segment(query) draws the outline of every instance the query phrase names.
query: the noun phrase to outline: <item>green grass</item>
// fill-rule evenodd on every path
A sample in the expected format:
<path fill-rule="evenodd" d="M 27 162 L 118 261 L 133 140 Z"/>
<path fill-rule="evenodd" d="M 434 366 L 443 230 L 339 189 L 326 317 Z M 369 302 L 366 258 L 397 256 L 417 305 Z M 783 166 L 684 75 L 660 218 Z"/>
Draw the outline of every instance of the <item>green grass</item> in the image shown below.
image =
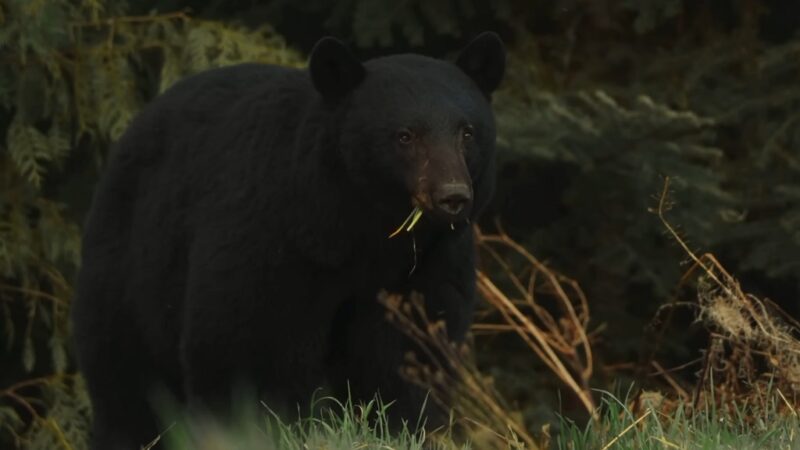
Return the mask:
<path fill-rule="evenodd" d="M 646 407 L 634 413 L 626 406 L 629 402 L 623 401 L 609 393 L 603 393 L 598 422 L 577 424 L 564 417 L 554 428 L 558 429 L 549 440 L 549 448 L 562 450 L 660 450 L 664 449 L 709 450 L 723 449 L 738 450 L 800 450 L 800 419 L 790 411 L 779 414 L 781 404 L 776 400 L 766 408 L 735 407 L 723 415 L 710 406 L 695 414 L 689 414 L 684 406 L 678 405 L 669 415 Z M 487 434 L 462 437 L 457 444 L 451 432 L 440 433 L 434 438 L 421 432 L 411 432 L 407 426 L 401 433 L 390 434 L 385 414 L 392 408 L 376 400 L 366 405 L 355 405 L 325 398 L 316 405 L 314 415 L 292 423 L 285 423 L 266 410 L 262 418 L 241 420 L 231 429 L 208 422 L 199 421 L 175 423 L 163 436 L 162 442 L 167 450 L 195 449 L 199 450 L 224 449 L 238 450 L 309 449 L 342 450 L 369 449 L 437 450 L 502 448 L 501 439 L 485 440 Z M 516 445 L 507 448 L 524 448 Z"/>
<path fill-rule="evenodd" d="M 240 419 L 233 427 L 224 427 L 210 421 L 198 420 L 183 420 L 170 426 L 163 434 L 161 440 L 166 450 L 222 450 L 268 450 L 277 449 L 298 450 L 319 449 L 332 450 L 383 449 L 436 450 L 469 449 L 469 445 L 456 446 L 446 433 L 442 439 L 433 440 L 422 431 L 412 432 L 418 424 L 406 424 L 400 432 L 390 433 L 386 412 L 392 407 L 376 399 L 365 405 L 355 405 L 349 402 L 343 403 L 327 397 L 315 401 L 311 410 L 316 411 L 313 415 L 291 423 L 284 422 L 265 407 L 263 417 L 259 419 L 251 418 Z"/>
<path fill-rule="evenodd" d="M 641 450 L 671 449 L 704 450 L 720 449 L 743 450 L 800 449 L 800 420 L 793 412 L 781 413 L 776 399 L 765 408 L 753 408 L 742 405 L 731 407 L 725 415 L 709 405 L 696 414 L 687 414 L 687 408 L 679 403 L 672 413 L 666 414 L 652 408 L 644 408 L 635 415 L 625 404 L 613 395 L 604 392 L 599 421 L 583 426 L 562 418 L 559 434 L 553 440 L 553 448 L 568 450 L 632 449 Z M 638 420 L 637 424 L 631 427 Z"/>

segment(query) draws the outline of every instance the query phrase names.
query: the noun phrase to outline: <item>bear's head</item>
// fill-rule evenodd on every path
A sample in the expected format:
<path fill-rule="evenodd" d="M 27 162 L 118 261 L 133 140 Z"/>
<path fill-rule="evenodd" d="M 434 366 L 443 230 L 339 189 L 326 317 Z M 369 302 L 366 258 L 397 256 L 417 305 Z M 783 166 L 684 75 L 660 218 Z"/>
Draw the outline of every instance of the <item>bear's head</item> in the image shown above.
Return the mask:
<path fill-rule="evenodd" d="M 412 211 L 420 212 L 441 226 L 468 223 L 488 202 L 494 187 L 495 124 L 490 102 L 491 95 L 501 81 L 505 66 L 505 50 L 502 42 L 495 33 L 482 33 L 463 49 L 455 63 L 412 54 L 394 55 L 361 62 L 338 40 L 330 38 L 321 39 L 312 51 L 309 63 L 311 80 L 325 106 L 335 113 L 337 157 L 345 168 L 349 181 L 370 199 L 374 207 L 395 217 Z"/>

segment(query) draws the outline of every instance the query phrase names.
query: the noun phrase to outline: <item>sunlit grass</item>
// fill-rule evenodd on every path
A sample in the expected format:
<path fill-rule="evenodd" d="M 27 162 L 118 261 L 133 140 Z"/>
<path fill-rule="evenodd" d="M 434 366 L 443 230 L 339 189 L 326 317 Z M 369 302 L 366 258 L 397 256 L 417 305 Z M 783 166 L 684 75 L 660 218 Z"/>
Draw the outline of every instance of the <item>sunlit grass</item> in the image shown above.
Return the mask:
<path fill-rule="evenodd" d="M 626 402 L 608 393 L 604 393 L 600 409 L 600 420 L 586 425 L 579 425 L 565 418 L 561 420 L 559 433 L 554 437 L 552 448 L 567 450 L 607 450 L 616 449 L 659 450 L 664 449 L 707 450 L 767 450 L 800 449 L 800 421 L 795 413 L 785 411 L 776 400 L 767 408 L 751 408 L 746 405 L 740 405 L 723 414 L 710 405 L 701 405 L 696 413 L 691 413 L 691 404 L 675 403 L 669 413 L 665 413 L 663 405 L 657 407 L 650 405 L 642 407 L 633 412 Z"/>
<path fill-rule="evenodd" d="M 784 450 L 800 449 L 800 418 L 776 400 L 767 410 L 743 405 L 723 414 L 709 405 L 700 406 L 697 412 L 691 413 L 691 405 L 676 402 L 670 406 L 639 403 L 636 411 L 632 410 L 628 400 L 603 391 L 597 420 L 581 425 L 563 417 L 554 427 L 554 433 L 549 439 L 536 432 L 545 448 L 564 450 L 609 450 L 613 449 L 660 450 L 665 449 L 706 450 Z M 481 449 L 480 437 L 454 434 L 452 428 L 429 435 L 422 431 L 412 431 L 417 424 L 410 424 L 399 431 L 390 432 L 387 416 L 391 411 L 391 404 L 385 404 L 378 399 L 360 405 L 324 397 L 316 402 L 313 415 L 291 423 L 280 420 L 265 407 L 261 417 L 242 419 L 230 428 L 208 421 L 186 420 L 173 424 L 163 435 L 159 444 L 166 450 L 210 450 L 224 449 L 247 450 L 303 450 L 310 449 L 343 450 L 365 449 L 430 450 Z M 515 448 L 526 448 L 516 443 Z"/>
<path fill-rule="evenodd" d="M 264 405 L 261 417 L 243 417 L 232 426 L 224 426 L 210 420 L 196 419 L 190 420 L 186 419 L 170 424 L 157 443 L 167 450 L 215 450 L 224 449 L 247 450 L 281 449 L 294 450 L 320 449 L 331 450 L 375 449 L 443 450 L 470 449 L 468 442 L 461 445 L 455 444 L 448 430 L 440 430 L 435 438 L 420 429 L 421 422 L 413 424 L 404 423 L 400 429 L 390 429 L 387 412 L 391 410 L 391 403 L 386 404 L 377 398 L 365 404 L 356 404 L 326 397 L 314 401 L 308 416 L 294 422 L 285 422 Z"/>

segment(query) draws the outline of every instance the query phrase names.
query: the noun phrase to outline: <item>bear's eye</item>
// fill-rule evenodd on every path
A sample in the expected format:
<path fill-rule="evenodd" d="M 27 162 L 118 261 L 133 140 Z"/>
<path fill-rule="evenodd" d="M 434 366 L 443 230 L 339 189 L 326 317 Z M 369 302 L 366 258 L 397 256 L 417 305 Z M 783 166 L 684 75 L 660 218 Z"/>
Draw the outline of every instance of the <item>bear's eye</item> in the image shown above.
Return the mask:
<path fill-rule="evenodd" d="M 401 144 L 406 145 L 410 144 L 412 142 L 413 138 L 413 137 L 410 131 L 406 130 L 402 130 L 397 133 L 397 139 Z"/>
<path fill-rule="evenodd" d="M 462 133 L 463 139 L 467 140 L 471 140 L 474 136 L 474 129 L 470 126 L 468 126 L 464 128 Z"/>

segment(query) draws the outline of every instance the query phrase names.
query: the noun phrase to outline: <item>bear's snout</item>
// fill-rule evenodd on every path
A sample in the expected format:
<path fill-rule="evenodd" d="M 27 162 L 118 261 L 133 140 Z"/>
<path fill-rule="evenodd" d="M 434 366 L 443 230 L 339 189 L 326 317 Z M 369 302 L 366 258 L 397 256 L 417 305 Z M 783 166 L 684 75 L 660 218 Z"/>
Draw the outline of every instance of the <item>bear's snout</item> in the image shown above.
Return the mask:
<path fill-rule="evenodd" d="M 469 185 L 462 183 L 448 183 L 439 186 L 433 193 L 433 202 L 437 212 L 445 216 L 450 220 L 456 220 L 464 212 L 468 209 L 472 201 L 472 193 Z"/>

